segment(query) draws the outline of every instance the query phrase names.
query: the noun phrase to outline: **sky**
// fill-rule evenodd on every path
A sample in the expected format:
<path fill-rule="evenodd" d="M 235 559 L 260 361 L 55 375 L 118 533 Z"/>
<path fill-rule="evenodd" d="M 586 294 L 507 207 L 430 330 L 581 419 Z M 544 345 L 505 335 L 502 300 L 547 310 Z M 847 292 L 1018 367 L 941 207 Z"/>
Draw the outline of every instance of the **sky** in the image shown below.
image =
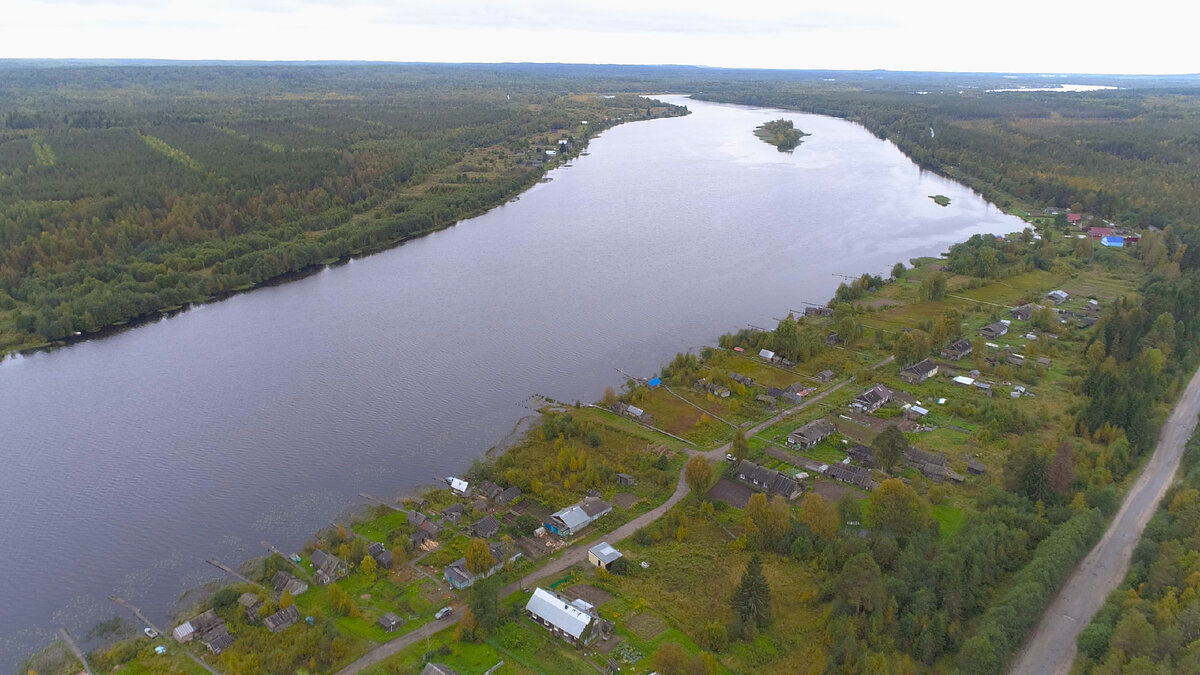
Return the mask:
<path fill-rule="evenodd" d="M 1200 51 L 1194 47 L 1194 18 L 1188 4 L 1173 0 L 1144 0 L 1136 4 L 1050 0 L 1014 0 L 998 3 L 963 0 L 900 0 L 707 2 L 703 0 L 512 0 L 497 2 L 479 0 L 0 0 L 0 58 L 148 58 L 171 59 L 423 61 L 435 62 L 541 62 L 702 65 L 728 67 L 1086 73 L 1200 73 Z"/>

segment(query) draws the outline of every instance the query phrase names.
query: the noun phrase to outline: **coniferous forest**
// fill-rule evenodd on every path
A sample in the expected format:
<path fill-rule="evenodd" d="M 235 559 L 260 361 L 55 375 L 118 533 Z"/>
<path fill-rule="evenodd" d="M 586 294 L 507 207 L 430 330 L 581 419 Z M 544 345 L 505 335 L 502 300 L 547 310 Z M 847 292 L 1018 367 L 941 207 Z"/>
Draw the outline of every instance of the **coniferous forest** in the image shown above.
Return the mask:
<path fill-rule="evenodd" d="M 507 77 L 466 69 L 426 67 L 248 66 L 10 66 L 4 67 L 0 95 L 0 351 L 41 345 L 219 296 L 352 255 L 377 250 L 445 226 L 504 202 L 541 178 L 547 165 L 581 151 L 591 136 L 616 123 L 687 111 L 639 97 L 574 94 L 567 80 Z"/>

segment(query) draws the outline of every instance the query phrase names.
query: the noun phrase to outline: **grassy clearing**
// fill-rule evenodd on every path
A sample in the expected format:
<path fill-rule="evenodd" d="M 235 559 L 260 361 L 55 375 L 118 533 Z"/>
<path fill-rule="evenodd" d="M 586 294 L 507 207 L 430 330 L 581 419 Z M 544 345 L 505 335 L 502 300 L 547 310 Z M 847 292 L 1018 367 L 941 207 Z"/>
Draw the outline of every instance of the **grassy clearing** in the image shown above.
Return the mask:
<path fill-rule="evenodd" d="M 966 516 L 964 511 L 946 502 L 932 507 L 932 512 L 939 525 L 939 537 L 944 542 L 949 541 L 961 528 Z"/>
<path fill-rule="evenodd" d="M 389 541 L 389 535 L 394 531 L 407 523 L 407 514 L 400 511 L 389 510 L 389 512 L 379 517 L 353 525 L 354 532 L 372 541 L 385 543 Z"/>

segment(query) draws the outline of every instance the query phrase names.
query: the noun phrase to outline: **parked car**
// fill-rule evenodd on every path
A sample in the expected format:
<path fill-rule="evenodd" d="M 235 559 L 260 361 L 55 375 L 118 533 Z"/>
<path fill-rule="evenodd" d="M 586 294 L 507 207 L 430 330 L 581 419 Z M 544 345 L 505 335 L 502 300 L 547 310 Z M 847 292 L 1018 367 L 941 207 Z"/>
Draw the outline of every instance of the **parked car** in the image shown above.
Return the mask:
<path fill-rule="evenodd" d="M 147 627 L 143 629 L 144 634 L 149 638 L 152 639 L 158 638 L 159 634 L 154 628 Z"/>
<path fill-rule="evenodd" d="M 448 607 L 444 607 L 437 612 L 434 619 L 441 619 L 451 614 L 453 611 L 452 607 L 446 606 Z"/>

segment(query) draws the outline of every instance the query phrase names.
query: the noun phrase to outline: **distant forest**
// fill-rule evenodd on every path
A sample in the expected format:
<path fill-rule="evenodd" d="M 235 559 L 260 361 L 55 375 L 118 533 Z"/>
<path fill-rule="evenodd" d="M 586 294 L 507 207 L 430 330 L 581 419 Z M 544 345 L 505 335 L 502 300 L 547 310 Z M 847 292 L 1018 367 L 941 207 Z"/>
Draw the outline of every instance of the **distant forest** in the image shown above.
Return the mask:
<path fill-rule="evenodd" d="M 724 70 L 674 66 L 243 64 L 0 61 L 0 352 L 38 346 L 247 288 L 322 263 L 388 247 L 502 203 L 543 176 L 547 150 L 579 151 L 588 138 L 613 123 L 687 111 L 634 96 L 634 92 L 684 92 L 708 100 L 781 107 L 848 118 L 895 143 L 921 166 L 963 181 L 1002 207 L 1048 204 L 1078 208 L 1125 224 L 1158 226 L 1200 222 L 1200 77 L 1078 77 L 1071 81 L 1123 88 L 1089 93 L 988 93 L 989 88 L 1046 85 L 1043 77 L 972 74 Z"/>
<path fill-rule="evenodd" d="M 1200 79 L 1188 86 L 1172 85 L 1072 93 L 1046 92 L 987 92 L 986 83 L 966 90 L 928 90 L 868 89 L 835 82 L 735 82 L 712 84 L 693 96 L 706 100 L 788 108 L 849 119 L 860 123 L 877 136 L 893 142 L 920 166 L 963 181 L 1003 208 L 1021 204 L 1073 207 L 1130 226 L 1200 223 L 1200 94 Z M 913 86 L 937 87 L 940 83 L 918 80 Z"/>
<path fill-rule="evenodd" d="M 542 177 L 550 151 L 578 153 L 590 137 L 612 124 L 654 116 L 684 114 L 686 110 L 631 95 L 577 95 L 568 80 L 449 67 L 347 66 L 63 66 L 0 64 L 0 283 L 0 351 L 41 345 L 246 288 L 314 265 L 381 248 L 451 224 L 509 199 Z"/>

